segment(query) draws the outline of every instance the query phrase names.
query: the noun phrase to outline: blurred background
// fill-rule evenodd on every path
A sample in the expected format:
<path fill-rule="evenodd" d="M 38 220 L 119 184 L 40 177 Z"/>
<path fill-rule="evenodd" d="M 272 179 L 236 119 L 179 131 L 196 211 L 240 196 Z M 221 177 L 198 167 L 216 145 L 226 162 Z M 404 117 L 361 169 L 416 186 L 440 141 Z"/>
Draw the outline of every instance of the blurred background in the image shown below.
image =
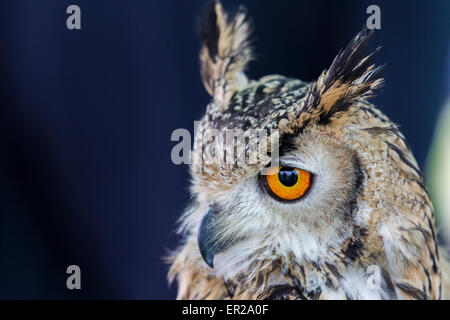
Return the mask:
<path fill-rule="evenodd" d="M 170 141 L 171 132 L 178 127 L 193 130 L 193 121 L 200 118 L 209 99 L 200 81 L 198 59 L 199 43 L 196 30 L 196 19 L 207 1 L 89 0 L 1 0 L 0 6 L 0 298 L 17 299 L 51 298 L 56 299 L 100 298 L 123 299 L 173 299 L 176 293 L 176 284 L 169 287 L 166 279 L 167 267 L 161 259 L 179 240 L 175 232 L 176 221 L 189 200 L 187 167 L 171 164 L 170 152 L 175 143 Z M 393 121 L 400 124 L 422 169 L 426 169 L 441 228 L 445 222 L 443 212 L 450 209 L 450 102 L 450 53 L 449 49 L 450 1 L 321 1 L 317 0 L 243 1 L 224 1 L 225 8 L 232 9 L 245 3 L 255 24 L 255 43 L 257 58 L 250 66 L 249 75 L 253 78 L 276 73 L 312 81 L 329 65 L 340 48 L 346 45 L 367 21 L 366 7 L 375 3 L 381 7 L 381 28 L 374 37 L 373 46 L 384 46 L 377 63 L 387 63 L 385 87 L 374 101 Z M 69 291 L 66 287 L 66 267 L 73 264 L 81 267 L 82 289 Z M 81 30 L 68 30 L 66 8 L 74 3 L 81 8 Z"/>

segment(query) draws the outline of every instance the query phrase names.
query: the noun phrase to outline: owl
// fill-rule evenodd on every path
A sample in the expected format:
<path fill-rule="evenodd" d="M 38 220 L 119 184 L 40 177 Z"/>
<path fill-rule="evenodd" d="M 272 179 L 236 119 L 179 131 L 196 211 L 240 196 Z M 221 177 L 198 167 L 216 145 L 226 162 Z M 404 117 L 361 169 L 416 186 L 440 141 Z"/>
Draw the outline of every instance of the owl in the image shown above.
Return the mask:
<path fill-rule="evenodd" d="M 402 133 L 389 119 L 367 100 L 383 84 L 382 67 L 374 66 L 373 61 L 379 50 L 370 51 L 369 40 L 373 32 L 365 28 L 354 37 L 345 49 L 339 52 L 328 68 L 312 83 L 277 75 L 265 76 L 258 80 L 249 80 L 243 71 L 253 56 L 250 41 L 251 28 L 243 7 L 233 16 L 227 14 L 217 0 L 208 7 L 201 29 L 200 73 L 205 87 L 212 98 L 195 133 L 193 155 L 196 160 L 190 165 L 192 202 L 180 219 L 182 243 L 170 256 L 169 281 L 178 280 L 178 299 L 438 299 L 447 297 L 447 284 L 440 271 L 448 267 L 443 258 L 439 259 L 433 210 L 421 172 Z M 211 129 L 223 134 L 229 129 L 238 129 L 246 133 L 235 148 L 251 152 L 250 144 L 258 137 L 250 132 L 266 129 L 268 133 L 259 140 L 269 151 L 253 161 L 226 161 L 220 156 L 214 161 L 203 161 L 212 143 L 218 155 L 226 148 L 221 139 L 205 137 L 204 133 Z M 276 141 L 278 146 L 277 165 L 272 165 L 275 155 L 270 148 Z"/>

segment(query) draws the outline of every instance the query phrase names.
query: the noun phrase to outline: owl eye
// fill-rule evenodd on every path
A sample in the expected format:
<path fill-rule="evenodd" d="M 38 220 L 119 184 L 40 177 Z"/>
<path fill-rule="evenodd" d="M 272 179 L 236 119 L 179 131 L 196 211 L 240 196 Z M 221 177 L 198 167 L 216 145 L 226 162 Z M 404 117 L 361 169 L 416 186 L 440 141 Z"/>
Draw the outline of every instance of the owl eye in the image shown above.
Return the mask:
<path fill-rule="evenodd" d="M 285 201 L 291 201 L 299 199 L 307 193 L 311 186 L 313 175 L 307 171 L 297 168 L 287 167 L 283 166 L 281 167 L 269 169 L 269 174 L 261 177 L 262 184 L 271 196 L 278 200 Z"/>

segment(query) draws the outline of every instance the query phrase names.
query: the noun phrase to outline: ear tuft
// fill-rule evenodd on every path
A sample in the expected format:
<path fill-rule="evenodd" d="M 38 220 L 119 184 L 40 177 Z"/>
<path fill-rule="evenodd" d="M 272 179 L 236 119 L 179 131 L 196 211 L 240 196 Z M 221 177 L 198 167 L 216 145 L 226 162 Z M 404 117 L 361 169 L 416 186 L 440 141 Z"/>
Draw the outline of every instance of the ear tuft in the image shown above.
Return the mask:
<path fill-rule="evenodd" d="M 202 80 L 207 91 L 216 101 L 227 102 L 234 92 L 247 84 L 247 79 L 243 73 L 248 63 L 252 58 L 252 51 L 250 45 L 249 38 L 251 31 L 250 23 L 246 19 L 246 10 L 241 6 L 237 13 L 229 20 L 227 13 L 223 9 L 220 1 L 213 1 L 207 6 L 205 16 L 202 22 L 200 32 L 202 47 L 200 52 L 201 74 Z"/>
<path fill-rule="evenodd" d="M 306 97 L 305 102 L 302 108 L 302 112 L 310 113 L 315 118 L 324 116 L 328 116 L 359 99 L 371 97 L 373 90 L 380 88 L 383 84 L 383 79 L 381 75 L 384 66 L 376 67 L 372 63 L 381 48 L 381 46 L 369 54 L 370 39 L 374 32 L 364 27 L 351 41 L 344 51 L 341 49 L 328 70 L 323 72 L 319 78 L 310 89 Z"/>

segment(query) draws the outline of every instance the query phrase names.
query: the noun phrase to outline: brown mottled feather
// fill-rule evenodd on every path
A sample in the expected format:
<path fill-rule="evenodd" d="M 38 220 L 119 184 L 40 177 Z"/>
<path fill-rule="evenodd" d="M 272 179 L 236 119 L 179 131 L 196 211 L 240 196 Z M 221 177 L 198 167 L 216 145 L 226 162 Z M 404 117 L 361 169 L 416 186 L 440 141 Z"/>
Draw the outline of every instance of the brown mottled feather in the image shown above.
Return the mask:
<path fill-rule="evenodd" d="M 382 85 L 381 68 L 372 64 L 378 50 L 369 53 L 369 40 L 373 32 L 364 29 L 352 40 L 345 50 L 339 52 L 328 70 L 324 71 L 315 83 L 309 83 L 281 76 L 266 76 L 257 81 L 248 82 L 243 72 L 247 63 L 252 56 L 248 39 L 250 28 L 242 10 L 230 20 L 219 2 L 214 2 L 207 14 L 207 21 L 202 31 L 201 72 L 203 81 L 212 98 L 195 138 L 194 154 L 199 157 L 210 142 L 202 140 L 202 134 L 210 128 L 269 129 L 279 129 L 281 147 L 300 151 L 310 141 L 316 139 L 337 159 L 334 165 L 348 181 L 349 199 L 345 208 L 330 209 L 330 217 L 323 217 L 325 224 L 314 223 L 313 228 L 321 230 L 337 221 L 331 214 L 334 210 L 343 223 L 337 226 L 343 241 L 329 246 L 325 255 L 320 255 L 314 260 L 301 258 L 292 253 L 282 254 L 270 243 L 263 244 L 248 257 L 248 268 L 226 279 L 220 270 L 210 269 L 203 261 L 197 246 L 197 231 L 202 215 L 211 201 L 220 201 L 242 182 L 256 175 L 271 158 L 261 159 L 257 164 L 235 164 L 194 162 L 191 168 L 193 183 L 192 190 L 197 203 L 183 216 L 184 243 L 171 257 L 170 280 L 178 279 L 178 299 L 326 299 L 336 297 L 351 299 L 361 299 L 359 283 L 348 275 L 375 265 L 379 267 L 383 275 L 382 297 L 386 299 L 430 299 L 449 298 L 449 263 L 439 259 L 432 204 L 427 193 L 420 170 L 403 136 L 396 125 L 366 99 Z M 321 241 L 321 232 L 317 231 L 317 242 Z M 230 231 L 235 226 L 228 224 Z M 441 266 L 444 273 L 441 281 Z"/>

